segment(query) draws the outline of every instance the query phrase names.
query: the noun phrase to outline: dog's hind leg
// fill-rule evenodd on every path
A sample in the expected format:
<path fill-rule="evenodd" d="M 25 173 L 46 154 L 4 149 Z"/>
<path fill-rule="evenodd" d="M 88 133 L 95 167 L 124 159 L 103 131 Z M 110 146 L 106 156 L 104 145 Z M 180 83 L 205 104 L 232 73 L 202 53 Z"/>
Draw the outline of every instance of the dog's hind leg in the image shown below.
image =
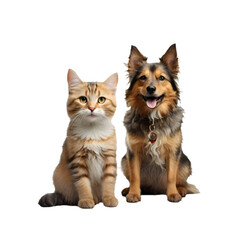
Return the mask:
<path fill-rule="evenodd" d="M 187 157 L 183 152 L 180 159 L 180 162 L 177 177 L 177 189 L 179 193 L 182 197 L 185 197 L 187 193 L 188 194 L 199 193 L 199 191 L 194 185 L 187 183 L 187 179 L 191 174 L 191 163 Z"/>
<path fill-rule="evenodd" d="M 122 193 L 122 196 L 126 196 L 129 192 L 130 187 L 129 189 L 129 187 L 125 188 L 124 188 L 121 193 Z"/>
<path fill-rule="evenodd" d="M 129 180 L 129 169 L 127 161 L 128 161 L 127 158 L 127 154 L 125 154 L 122 159 L 121 164 L 122 170 L 126 178 Z M 129 189 L 129 187 L 125 188 L 124 188 L 121 193 L 123 195 L 121 196 L 126 196 L 129 192 L 130 187 Z"/>

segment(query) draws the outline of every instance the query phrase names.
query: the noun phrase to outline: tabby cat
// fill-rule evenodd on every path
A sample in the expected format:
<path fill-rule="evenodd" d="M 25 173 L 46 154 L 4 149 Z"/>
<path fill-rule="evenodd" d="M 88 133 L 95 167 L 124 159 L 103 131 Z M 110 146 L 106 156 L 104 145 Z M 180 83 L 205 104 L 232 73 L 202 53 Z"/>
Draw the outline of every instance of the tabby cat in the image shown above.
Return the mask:
<path fill-rule="evenodd" d="M 118 201 L 114 195 L 114 190 L 116 178 L 116 140 L 115 129 L 111 122 L 111 118 L 113 117 L 116 107 L 115 93 L 118 80 L 118 73 L 112 74 L 105 82 L 83 82 L 71 68 L 68 72 L 68 77 L 69 95 L 67 103 L 67 109 L 70 120 L 67 132 L 67 136 L 64 143 L 60 161 L 54 172 L 53 179 L 55 188 L 55 192 L 43 196 L 39 201 L 39 205 L 43 207 L 49 207 L 59 205 L 77 205 L 82 208 L 93 208 L 97 203 L 102 202 L 105 206 L 112 207 L 117 206 Z"/>

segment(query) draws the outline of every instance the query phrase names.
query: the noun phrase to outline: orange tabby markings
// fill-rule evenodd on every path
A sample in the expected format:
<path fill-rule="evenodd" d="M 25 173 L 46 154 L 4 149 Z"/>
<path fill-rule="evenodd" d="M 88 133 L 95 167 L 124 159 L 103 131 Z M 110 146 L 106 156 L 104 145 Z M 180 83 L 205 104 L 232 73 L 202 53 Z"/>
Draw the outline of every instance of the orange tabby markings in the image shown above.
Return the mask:
<path fill-rule="evenodd" d="M 64 143 L 61 158 L 59 163 L 55 170 L 53 178 L 55 189 L 55 193 L 45 195 L 40 199 L 39 204 L 44 207 L 64 204 L 71 205 L 77 205 L 82 208 L 93 208 L 94 205 L 102 201 L 105 206 L 112 207 L 117 206 L 118 202 L 114 195 L 114 191 L 117 172 L 116 169 L 116 140 L 115 129 L 111 122 L 111 120 L 116 108 L 116 103 L 115 94 L 118 78 L 117 74 L 111 75 L 105 82 L 89 83 L 81 81 L 77 75 L 73 70 L 69 70 L 68 75 L 69 95 L 67 103 L 67 109 L 70 120 L 66 139 Z"/>

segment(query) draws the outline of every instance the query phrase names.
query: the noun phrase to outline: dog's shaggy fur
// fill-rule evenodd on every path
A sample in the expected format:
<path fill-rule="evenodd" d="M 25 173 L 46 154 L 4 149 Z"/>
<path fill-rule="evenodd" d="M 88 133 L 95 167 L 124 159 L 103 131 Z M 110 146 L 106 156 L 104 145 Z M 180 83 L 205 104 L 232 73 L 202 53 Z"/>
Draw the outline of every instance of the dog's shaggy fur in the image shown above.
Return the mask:
<path fill-rule="evenodd" d="M 195 186 L 187 183 L 187 179 L 191 173 L 191 164 L 188 158 L 182 151 L 181 145 L 182 141 L 181 125 L 183 116 L 183 109 L 178 105 L 179 95 L 179 89 L 176 81 L 179 70 L 176 46 L 174 43 L 161 58 L 159 63 L 147 63 L 147 58 L 141 54 L 137 48 L 132 46 L 128 64 L 129 81 L 130 85 L 126 92 L 126 100 L 127 104 L 130 108 L 125 115 L 124 124 L 127 130 L 127 135 L 126 139 L 127 147 L 127 152 L 122 161 L 122 169 L 124 174 L 130 183 L 130 187 L 123 189 L 122 193 L 126 198 L 128 202 L 136 202 L 141 200 L 141 194 L 167 194 L 168 200 L 172 202 L 178 202 L 188 193 L 197 193 L 198 191 Z"/>

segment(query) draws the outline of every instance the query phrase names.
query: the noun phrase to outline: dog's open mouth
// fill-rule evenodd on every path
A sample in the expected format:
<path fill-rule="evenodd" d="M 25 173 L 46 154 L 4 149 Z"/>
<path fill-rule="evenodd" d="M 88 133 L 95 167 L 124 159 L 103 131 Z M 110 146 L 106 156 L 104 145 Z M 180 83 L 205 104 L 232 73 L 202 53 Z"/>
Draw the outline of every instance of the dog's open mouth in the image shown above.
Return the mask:
<path fill-rule="evenodd" d="M 157 97 L 152 97 L 154 96 L 148 97 L 150 96 L 143 96 L 142 94 L 142 97 L 146 103 L 149 108 L 151 108 L 151 109 L 156 107 L 158 103 L 159 103 L 163 100 L 164 96 L 164 94 L 161 95 Z"/>

